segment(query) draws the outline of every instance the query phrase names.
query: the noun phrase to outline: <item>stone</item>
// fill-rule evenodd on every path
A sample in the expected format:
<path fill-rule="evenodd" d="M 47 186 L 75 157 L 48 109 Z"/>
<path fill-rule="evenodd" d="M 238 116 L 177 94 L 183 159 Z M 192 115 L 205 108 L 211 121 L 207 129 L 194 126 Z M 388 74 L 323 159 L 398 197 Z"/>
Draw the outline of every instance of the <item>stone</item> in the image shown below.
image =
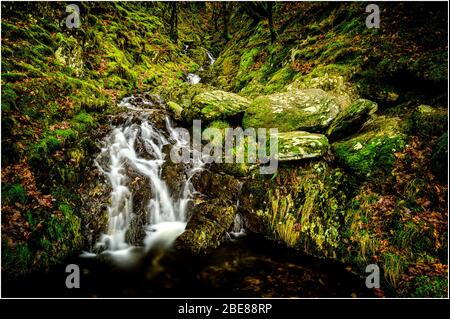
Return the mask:
<path fill-rule="evenodd" d="M 243 126 L 246 128 L 250 127 L 259 128 L 278 128 L 279 131 L 284 132 L 300 130 L 305 130 L 311 132 L 323 132 L 337 115 L 340 109 L 336 101 L 327 93 L 320 89 L 307 89 L 305 90 L 294 90 L 287 92 L 258 97 L 250 104 L 245 113 L 243 120 Z"/>
<path fill-rule="evenodd" d="M 83 65 L 84 65 L 82 57 L 83 53 L 82 51 L 82 47 L 77 41 L 74 37 L 70 36 L 68 39 L 61 43 L 57 50 L 55 52 L 55 57 L 57 61 L 65 66 L 69 67 L 73 70 L 75 75 L 78 77 L 83 75 Z"/>
<path fill-rule="evenodd" d="M 412 115 L 412 129 L 413 133 L 426 137 L 434 136 L 438 136 L 447 131 L 448 127 L 447 121 L 448 117 L 447 110 L 426 105 L 419 105 L 415 110 Z"/>
<path fill-rule="evenodd" d="M 376 103 L 369 100 L 363 99 L 358 99 L 352 103 L 349 107 L 340 112 L 337 116 L 333 121 L 325 134 L 331 139 L 338 139 L 350 134 L 354 132 L 359 130 L 364 123 L 370 118 L 370 116 L 376 112 L 378 107 Z"/>
<path fill-rule="evenodd" d="M 401 130 L 401 122 L 399 118 L 393 117 L 391 118 L 380 116 L 368 122 L 359 132 L 344 140 L 339 141 L 332 144 L 332 149 L 338 162 L 342 165 L 351 170 L 353 174 L 363 179 L 382 178 L 390 173 L 395 159 L 395 153 L 401 151 L 404 147 L 406 143 L 406 137 Z"/>
<path fill-rule="evenodd" d="M 236 94 L 218 90 L 214 90 L 205 92 L 195 95 L 190 106 L 186 111 L 187 118 L 194 119 L 200 119 L 210 121 L 229 118 L 243 112 L 250 104 L 249 100 Z"/>
<path fill-rule="evenodd" d="M 173 114 L 173 115 L 176 120 L 180 120 L 182 116 L 183 109 L 178 103 L 172 101 L 166 102 L 169 109 Z"/>
<path fill-rule="evenodd" d="M 291 132 L 282 132 L 278 134 L 278 143 L 279 147 L 278 152 L 278 161 L 287 161 L 319 157 L 324 155 L 329 150 L 329 145 L 327 137 L 321 134 L 315 134 L 302 131 L 295 131 Z"/>
<path fill-rule="evenodd" d="M 223 242 L 226 232 L 229 231 L 232 226 L 236 213 L 236 208 L 232 205 L 228 205 L 223 201 L 219 199 L 214 199 L 209 201 L 198 203 L 193 209 L 192 217 L 191 217 L 186 226 L 186 231 L 175 240 L 175 249 L 188 252 L 194 254 L 205 253 L 210 249 L 216 248 Z"/>
<path fill-rule="evenodd" d="M 286 87 L 287 92 L 288 91 L 299 89 L 321 89 L 332 95 L 341 108 L 341 109 L 345 109 L 350 105 L 352 101 L 358 98 L 358 94 L 355 86 L 348 82 L 343 76 L 334 74 L 324 73 L 326 74 L 311 76 L 306 76 L 298 80 L 294 81 Z"/>

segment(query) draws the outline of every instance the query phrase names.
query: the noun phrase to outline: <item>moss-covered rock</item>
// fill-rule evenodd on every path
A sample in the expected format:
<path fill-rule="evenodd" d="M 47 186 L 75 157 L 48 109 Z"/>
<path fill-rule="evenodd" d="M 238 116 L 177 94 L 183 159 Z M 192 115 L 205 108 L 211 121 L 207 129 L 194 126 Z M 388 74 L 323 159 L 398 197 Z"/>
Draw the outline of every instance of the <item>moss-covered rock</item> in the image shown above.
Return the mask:
<path fill-rule="evenodd" d="M 359 129 L 369 117 L 371 115 L 377 110 L 377 104 L 369 100 L 363 99 L 359 99 L 354 102 L 347 108 L 340 112 L 336 118 L 333 121 L 325 134 L 331 139 L 338 139 Z"/>
<path fill-rule="evenodd" d="M 270 181 L 259 179 L 249 180 L 244 183 L 239 208 L 248 229 L 253 232 L 262 233 L 269 238 L 280 240 L 290 247 L 301 248 L 308 253 L 321 257 L 327 256 L 336 258 L 341 247 L 341 240 L 344 233 L 344 225 L 345 204 L 347 188 L 346 177 L 341 169 L 332 169 L 324 162 L 308 164 L 300 168 L 280 168 L 276 179 Z"/>
<path fill-rule="evenodd" d="M 210 121 L 227 118 L 234 116 L 244 111 L 250 103 L 249 100 L 236 94 L 219 90 L 215 90 L 198 94 L 193 98 L 192 103 L 189 108 L 185 110 L 186 117 L 190 119 L 202 119 Z"/>
<path fill-rule="evenodd" d="M 171 101 L 167 102 L 167 104 L 169 109 L 172 113 L 175 119 L 180 120 L 182 116 L 183 109 L 178 103 Z"/>
<path fill-rule="evenodd" d="M 438 136 L 447 131 L 448 127 L 447 118 L 448 120 L 448 114 L 447 109 L 436 108 L 426 105 L 419 105 L 415 110 L 412 116 L 412 127 L 413 133 L 426 137 L 434 136 Z"/>
<path fill-rule="evenodd" d="M 202 202 L 194 207 L 191 219 L 188 221 L 185 232 L 177 238 L 175 245 L 176 249 L 187 251 L 194 254 L 205 253 L 209 249 L 218 247 L 224 239 L 224 235 L 232 227 L 236 212 L 236 208 L 219 199 L 214 199 L 207 202 Z"/>
<path fill-rule="evenodd" d="M 83 69 L 84 64 L 82 58 L 82 47 L 73 36 L 66 38 L 61 36 L 57 38 L 61 41 L 60 42 L 59 46 L 55 53 L 55 57 L 57 61 L 63 65 L 68 67 L 73 70 L 74 75 L 78 76 L 82 75 Z"/>
<path fill-rule="evenodd" d="M 329 145 L 328 140 L 325 135 L 319 134 L 315 134 L 302 131 L 295 131 L 291 132 L 283 132 L 278 134 L 278 160 L 283 161 L 297 160 L 301 159 L 314 158 L 322 156 L 328 151 Z"/>
<path fill-rule="evenodd" d="M 299 89 L 306 89 L 311 88 L 322 89 L 334 97 L 336 101 L 342 109 L 347 108 L 358 96 L 356 88 L 351 84 L 345 80 L 344 76 L 325 71 L 321 71 L 320 68 L 307 75 L 297 76 L 293 82 L 286 87 L 287 91 Z"/>
<path fill-rule="evenodd" d="M 324 91 L 319 89 L 309 89 L 305 90 L 293 90 L 288 92 L 258 97 L 250 105 L 246 111 L 243 121 L 244 128 L 251 127 L 258 128 L 262 127 L 269 128 L 278 128 L 279 131 L 287 131 L 304 130 L 312 132 L 321 132 L 328 127 L 331 122 L 337 115 L 339 111 L 339 107 L 335 100 L 328 94 Z"/>
<path fill-rule="evenodd" d="M 380 117 L 371 122 L 363 128 L 362 132 L 358 133 L 347 139 L 332 144 L 332 148 L 339 162 L 363 179 L 380 177 L 390 173 L 395 157 L 395 153 L 403 149 L 406 143 L 406 136 L 400 131 L 400 118 L 392 118 Z"/>
<path fill-rule="evenodd" d="M 230 175 L 226 174 L 221 174 L 215 173 L 209 170 L 204 170 L 199 174 L 193 177 L 193 180 L 192 180 L 194 188 L 204 196 L 212 199 L 217 198 L 224 200 L 230 203 L 236 203 L 241 184 L 239 181 Z"/>

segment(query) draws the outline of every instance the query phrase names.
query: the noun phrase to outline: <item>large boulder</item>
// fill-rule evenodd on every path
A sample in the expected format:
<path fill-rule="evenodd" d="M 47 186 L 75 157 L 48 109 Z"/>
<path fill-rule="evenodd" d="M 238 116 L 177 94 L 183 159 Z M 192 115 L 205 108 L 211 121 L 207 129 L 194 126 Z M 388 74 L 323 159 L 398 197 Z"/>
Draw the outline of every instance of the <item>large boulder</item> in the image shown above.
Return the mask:
<path fill-rule="evenodd" d="M 218 199 L 213 199 L 213 200 L 197 204 L 193 210 L 192 216 L 187 224 L 185 232 L 176 239 L 175 246 L 176 249 L 188 252 L 194 254 L 204 253 L 211 249 L 218 247 L 224 239 L 226 231 L 229 231 L 232 226 L 236 213 L 236 208 L 232 205 L 227 205 L 225 201 Z"/>
<path fill-rule="evenodd" d="M 321 89 L 325 91 L 334 97 L 336 101 L 342 109 L 348 108 L 352 102 L 358 98 L 357 90 L 354 85 L 347 81 L 343 76 L 329 73 L 319 74 L 310 75 L 310 74 L 303 76 L 289 84 L 286 88 L 287 91 L 295 90 L 300 89 L 309 89 L 313 88 L 317 89 Z"/>
<path fill-rule="evenodd" d="M 278 143 L 279 147 L 278 152 L 278 161 L 286 161 L 310 158 L 314 158 L 322 156 L 328 151 L 329 145 L 327 137 L 321 134 L 317 134 L 300 131 L 295 131 L 291 132 L 282 132 L 278 134 Z"/>
<path fill-rule="evenodd" d="M 415 110 L 412 115 L 412 129 L 413 133 L 425 137 L 438 136 L 442 134 L 447 131 L 448 127 L 447 120 L 448 118 L 447 109 L 437 108 L 426 105 L 419 105 Z"/>
<path fill-rule="evenodd" d="M 267 237 L 284 243 L 288 246 L 301 249 L 308 253 L 321 257 L 334 257 L 339 254 L 338 246 L 342 245 L 342 239 L 346 234 L 344 226 L 344 218 L 346 211 L 345 202 L 347 198 L 347 186 L 348 182 L 346 176 L 340 168 L 333 168 L 323 161 L 306 163 L 299 166 L 286 168 L 280 167 L 276 179 L 265 179 L 258 176 L 245 181 L 240 198 L 239 212 L 243 218 L 246 229 L 250 232 L 262 234 Z"/>
<path fill-rule="evenodd" d="M 339 162 L 350 170 L 360 178 L 374 178 L 378 177 L 382 178 L 391 171 L 395 158 L 394 154 L 404 148 L 406 141 L 406 137 L 401 130 L 401 122 L 399 118 L 393 118 L 379 117 L 367 123 L 360 132 L 344 140 L 332 144 L 332 148 Z"/>
<path fill-rule="evenodd" d="M 333 121 L 325 134 L 331 139 L 338 139 L 348 135 L 361 127 L 377 109 L 377 104 L 369 100 L 363 99 L 358 99 L 352 103 L 349 107 L 340 112 L 337 116 Z"/>
<path fill-rule="evenodd" d="M 250 101 L 247 99 L 236 94 L 218 90 L 209 91 L 198 94 L 194 97 L 190 106 L 185 110 L 185 114 L 188 119 L 200 119 L 210 121 L 232 117 L 241 113 L 250 105 Z"/>
<path fill-rule="evenodd" d="M 224 200 L 231 204 L 237 202 L 237 197 L 239 193 L 241 185 L 240 181 L 232 176 L 227 174 L 222 173 L 216 173 L 208 169 L 206 169 L 192 177 L 192 182 L 195 190 L 199 192 L 204 196 L 211 199 L 216 198 Z"/>
<path fill-rule="evenodd" d="M 323 132 L 337 115 L 340 109 L 336 101 L 327 93 L 320 89 L 308 89 L 304 90 L 294 90 L 287 92 L 258 97 L 250 104 L 245 113 L 243 120 L 243 126 L 246 128 L 250 127 L 259 128 L 278 128 L 279 131 L 286 131 L 304 130 L 312 132 Z"/>

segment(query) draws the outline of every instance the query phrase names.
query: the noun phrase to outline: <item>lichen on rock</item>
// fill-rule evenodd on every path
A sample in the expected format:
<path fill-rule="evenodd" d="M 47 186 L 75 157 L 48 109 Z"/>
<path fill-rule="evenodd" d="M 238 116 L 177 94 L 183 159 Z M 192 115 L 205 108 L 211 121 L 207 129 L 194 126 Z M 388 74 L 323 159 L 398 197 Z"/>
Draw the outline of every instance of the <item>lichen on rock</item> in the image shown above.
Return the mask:
<path fill-rule="evenodd" d="M 323 132 L 337 115 L 339 111 L 339 106 L 333 98 L 323 90 L 317 89 L 308 89 L 304 90 L 292 90 L 287 92 L 258 97 L 254 99 L 244 114 L 243 127 L 253 127 L 278 128 L 279 131 L 287 132 L 288 131 L 303 130 L 313 132 Z"/>
<path fill-rule="evenodd" d="M 225 119 L 243 112 L 251 102 L 249 100 L 236 94 L 219 90 L 214 90 L 212 91 L 207 91 L 199 94 L 194 97 L 190 106 L 185 113 L 188 118 L 197 119 L 202 119 L 210 121 L 221 119 Z"/>
<path fill-rule="evenodd" d="M 278 134 L 278 160 L 282 161 L 286 161 L 303 159 L 314 158 L 322 156 L 328 151 L 329 145 L 328 140 L 325 135 L 319 134 L 315 134 L 302 131 L 294 131 L 290 132 L 282 132 Z"/>

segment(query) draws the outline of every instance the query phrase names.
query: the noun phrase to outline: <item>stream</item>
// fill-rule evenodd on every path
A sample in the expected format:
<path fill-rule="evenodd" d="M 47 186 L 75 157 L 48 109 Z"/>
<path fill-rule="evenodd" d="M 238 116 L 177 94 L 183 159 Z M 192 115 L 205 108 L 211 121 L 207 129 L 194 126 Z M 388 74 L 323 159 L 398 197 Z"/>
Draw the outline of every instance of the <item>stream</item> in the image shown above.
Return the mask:
<path fill-rule="evenodd" d="M 141 96 L 133 96 L 124 99 L 120 105 L 127 108 L 127 117 L 123 124 L 111 127 L 111 131 L 102 142 L 102 148 L 94 162 L 96 167 L 105 177 L 110 186 L 110 199 L 107 204 L 108 228 L 91 251 L 76 255 L 69 259 L 66 264 L 76 264 L 81 268 L 80 289 L 68 289 L 65 285 L 66 276 L 65 265 L 54 267 L 49 272 L 35 273 L 17 281 L 3 283 L 3 296 L 40 297 L 332 297 L 369 296 L 369 290 L 365 287 L 364 280 L 350 272 L 342 264 L 316 259 L 257 235 L 246 234 L 238 214 L 225 243 L 218 248 L 204 255 L 194 256 L 175 251 L 171 244 L 184 230 L 189 217 L 190 206 L 197 193 L 191 182 L 192 177 L 204 169 L 203 161 L 197 159 L 183 165 L 178 187 L 171 186 L 162 173 L 169 160 L 170 146 L 189 143 L 178 135 L 170 119 L 156 102 Z"/>
<path fill-rule="evenodd" d="M 226 234 L 224 243 L 218 248 L 203 255 L 195 256 L 174 249 L 173 244 L 177 237 L 185 231 L 196 196 L 202 196 L 193 188 L 192 178 L 206 167 L 201 156 L 191 156 L 191 162 L 170 166 L 170 147 L 189 145 L 189 140 L 185 140 L 177 131 L 165 109 L 165 102 L 158 96 L 147 94 L 127 97 L 118 104 L 125 110 L 119 123 L 111 123 L 110 133 L 101 141 L 101 150 L 95 159 L 93 168 L 101 173 L 110 191 L 105 203 L 108 215 L 107 228 L 90 250 L 70 257 L 64 265 L 55 266 L 47 272 L 34 273 L 21 279 L 3 283 L 3 295 L 9 297 L 352 297 L 366 297 L 371 296 L 363 278 L 357 276 L 342 264 L 318 259 L 246 231 L 241 216 L 237 213 L 232 229 Z M 67 275 L 65 267 L 69 264 L 77 264 L 80 270 L 80 289 L 68 289 L 65 284 Z M 202 80 L 198 74 L 189 73 L 185 81 L 193 86 Z M 208 69 L 215 61 L 213 54 L 206 52 L 208 59 L 204 67 Z M 185 53 L 190 47 L 185 45 Z M 198 71 L 204 71 L 203 65 Z"/>

